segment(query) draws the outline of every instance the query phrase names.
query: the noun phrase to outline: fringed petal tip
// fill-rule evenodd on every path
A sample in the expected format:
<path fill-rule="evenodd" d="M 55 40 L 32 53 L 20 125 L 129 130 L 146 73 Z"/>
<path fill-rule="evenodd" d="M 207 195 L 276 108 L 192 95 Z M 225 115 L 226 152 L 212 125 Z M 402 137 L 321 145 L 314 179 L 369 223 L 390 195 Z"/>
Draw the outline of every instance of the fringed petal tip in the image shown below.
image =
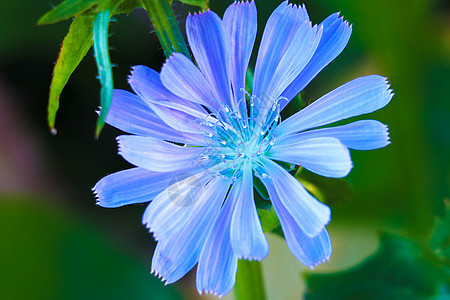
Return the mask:
<path fill-rule="evenodd" d="M 123 156 L 123 146 L 121 138 L 121 136 L 119 136 L 117 137 L 116 138 L 118 150 L 118 154 L 122 156 Z"/>
<path fill-rule="evenodd" d="M 135 65 L 137 66 L 132 66 L 130 71 L 130 73 L 127 78 L 127 81 L 130 85 L 133 80 L 133 75 L 134 73 L 139 71 L 139 68 L 144 67 L 146 66 L 139 65 Z"/>
<path fill-rule="evenodd" d="M 229 6 L 236 5 L 240 5 L 251 4 L 255 4 L 254 0 L 236 0 Z"/>
<path fill-rule="evenodd" d="M 151 274 L 155 276 L 159 279 L 165 284 L 163 285 L 167 285 L 169 284 L 163 275 L 158 272 L 157 270 L 153 269 L 152 269 L 150 273 Z"/>
<path fill-rule="evenodd" d="M 93 192 L 95 199 L 96 203 L 94 204 L 99 205 L 101 206 L 101 196 L 98 189 L 97 188 L 96 189 L 97 185 L 91 188 L 92 193 Z"/>
<path fill-rule="evenodd" d="M 212 290 L 198 290 L 199 293 L 202 297 L 203 293 L 205 295 L 210 295 L 218 297 L 220 299 L 226 295 L 222 294 L 221 294 Z"/>
<path fill-rule="evenodd" d="M 158 235 L 152 228 L 153 227 L 152 224 L 143 218 L 142 223 L 153 237 L 156 242 L 159 242 L 160 240 L 159 236 Z"/>
<path fill-rule="evenodd" d="M 314 270 L 314 268 L 319 266 L 320 265 L 329 261 L 330 261 L 330 257 L 331 255 L 322 260 L 311 265 L 307 266 L 308 267 L 312 270 Z"/>
<path fill-rule="evenodd" d="M 185 56 L 184 54 L 176 52 L 173 52 L 164 62 L 161 68 L 161 71 L 165 66 L 165 64 L 166 66 L 168 62 L 174 59 L 178 56 Z"/>
<path fill-rule="evenodd" d="M 192 17 L 200 16 L 211 12 L 210 8 L 208 8 L 208 9 L 200 11 L 197 11 L 193 13 L 189 12 L 187 17 L 189 18 Z"/>
<path fill-rule="evenodd" d="M 262 257 L 252 257 L 242 256 L 238 256 L 238 259 L 241 259 L 251 261 L 261 261 L 265 259 L 267 257 L 268 253 Z"/>
<path fill-rule="evenodd" d="M 390 144 L 391 144 L 389 133 L 389 129 L 388 125 L 383 124 L 384 126 L 386 141 L 386 146 Z"/>
<path fill-rule="evenodd" d="M 95 204 L 101 206 L 105 208 L 111 208 L 111 207 L 107 205 L 107 201 L 106 201 L 104 193 L 102 191 L 102 185 L 100 180 L 95 186 L 91 188 L 92 193 L 93 192 L 95 199 Z"/>
<path fill-rule="evenodd" d="M 148 228 L 150 235 L 151 233 L 153 237 L 156 242 L 159 242 L 160 240 L 160 238 L 155 231 L 152 230 L 150 226 L 146 226 L 147 230 Z"/>
<path fill-rule="evenodd" d="M 352 24 L 351 24 L 346 20 L 345 20 L 343 15 L 341 15 L 341 11 L 339 11 L 337 12 L 331 15 L 333 15 L 337 17 L 335 18 L 341 22 L 341 24 L 342 24 L 346 26 L 347 27 L 348 27 L 352 28 Z"/>

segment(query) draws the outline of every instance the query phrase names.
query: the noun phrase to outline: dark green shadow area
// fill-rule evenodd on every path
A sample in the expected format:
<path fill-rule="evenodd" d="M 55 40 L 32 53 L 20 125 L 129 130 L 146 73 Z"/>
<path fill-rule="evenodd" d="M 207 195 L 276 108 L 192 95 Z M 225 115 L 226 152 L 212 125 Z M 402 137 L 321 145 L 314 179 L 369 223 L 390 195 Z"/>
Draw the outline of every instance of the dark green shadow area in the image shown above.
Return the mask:
<path fill-rule="evenodd" d="M 94 231 L 91 227 L 76 220 L 70 215 L 47 204 L 31 199 L 4 197 L 0 196 L 0 237 L 2 244 L 0 251 L 0 264 L 3 271 L 0 276 L 0 298 L 5 299 L 169 299 L 182 299 L 173 288 L 164 285 L 157 278 L 150 274 L 146 266 L 135 259 L 117 251 L 101 234 Z"/>

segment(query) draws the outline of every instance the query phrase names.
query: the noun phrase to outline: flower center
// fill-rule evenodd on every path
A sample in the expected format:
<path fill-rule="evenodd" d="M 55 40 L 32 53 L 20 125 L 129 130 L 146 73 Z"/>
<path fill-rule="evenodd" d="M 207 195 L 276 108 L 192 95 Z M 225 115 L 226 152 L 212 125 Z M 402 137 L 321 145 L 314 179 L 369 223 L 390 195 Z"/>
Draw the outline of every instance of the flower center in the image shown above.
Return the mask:
<path fill-rule="evenodd" d="M 240 170 L 245 160 L 251 160 L 252 163 L 257 163 L 261 155 L 265 155 L 270 150 L 274 143 L 276 138 L 276 128 L 281 121 L 279 101 L 275 101 L 266 98 L 262 101 L 254 96 L 249 96 L 248 102 L 244 99 L 240 101 L 236 110 L 232 110 L 226 105 L 222 104 L 220 109 L 205 119 L 198 122 L 199 125 L 204 134 L 207 145 L 206 149 L 197 157 L 196 161 L 211 162 L 222 163 L 223 167 L 219 175 L 230 176 L 237 178 L 240 174 Z"/>

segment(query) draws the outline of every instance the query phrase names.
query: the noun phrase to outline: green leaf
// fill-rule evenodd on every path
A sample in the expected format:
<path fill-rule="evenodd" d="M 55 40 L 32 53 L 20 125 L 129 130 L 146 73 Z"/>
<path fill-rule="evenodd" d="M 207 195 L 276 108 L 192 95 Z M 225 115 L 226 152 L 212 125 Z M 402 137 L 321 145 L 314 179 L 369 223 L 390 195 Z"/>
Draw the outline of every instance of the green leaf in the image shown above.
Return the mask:
<path fill-rule="evenodd" d="M 97 14 L 94 21 L 93 30 L 93 37 L 95 58 L 98 70 L 100 83 L 101 83 L 100 103 L 101 109 L 96 128 L 96 138 L 98 138 L 103 127 L 111 103 L 113 91 L 113 78 L 111 61 L 109 57 L 108 38 L 108 28 L 111 15 L 111 9 L 107 9 Z"/>
<path fill-rule="evenodd" d="M 65 0 L 43 16 L 39 19 L 38 24 L 39 25 L 51 24 L 74 17 L 82 13 L 90 8 L 95 5 L 99 1 L 93 0 Z"/>
<path fill-rule="evenodd" d="M 286 106 L 282 111 L 281 114 L 282 119 L 286 119 L 292 115 L 296 113 L 305 107 L 304 103 L 301 100 L 301 94 L 297 94 Z"/>
<path fill-rule="evenodd" d="M 254 182 L 254 186 L 260 196 L 263 200 L 270 200 L 269 195 L 266 189 L 261 181 L 258 177 L 254 176 L 253 178 Z"/>
<path fill-rule="evenodd" d="M 178 0 L 178 1 L 188 5 L 197 6 L 205 10 L 209 8 L 209 0 Z"/>
<path fill-rule="evenodd" d="M 190 55 L 177 21 L 168 0 L 142 0 L 143 7 L 147 10 L 160 42 L 166 57 L 170 57 L 173 52 L 183 53 L 185 56 L 190 57 Z"/>
<path fill-rule="evenodd" d="M 251 93 L 253 86 L 254 73 L 252 69 L 248 68 L 246 74 L 246 90 L 250 92 Z"/>
<path fill-rule="evenodd" d="M 337 203 L 345 202 L 350 201 L 353 196 L 353 192 L 351 187 L 348 182 L 344 179 L 340 178 L 331 178 L 320 176 L 307 170 L 303 168 L 300 168 L 295 176 L 309 192 L 322 202 L 326 203 L 328 205 L 333 205 Z"/>
<path fill-rule="evenodd" d="M 234 295 L 236 300 L 246 300 L 250 299 L 255 300 L 262 300 L 266 299 L 263 279 L 261 267 L 261 263 L 257 261 L 239 260 L 238 264 L 238 268 L 236 278 L 236 284 L 234 290 Z"/>
<path fill-rule="evenodd" d="M 62 90 L 68 81 L 71 75 L 82 60 L 92 45 L 92 35 L 93 19 L 89 17 L 77 16 L 73 21 L 66 36 L 63 41 L 60 52 L 53 71 L 53 76 L 50 88 L 49 102 L 48 107 L 48 124 L 54 134 L 56 133 L 55 124 L 56 114 L 59 107 L 59 101 Z"/>
<path fill-rule="evenodd" d="M 330 274 L 315 274 L 309 273 L 305 276 L 307 287 L 307 291 L 305 295 L 305 300 L 333 299 L 335 300 L 354 299 L 424 299 L 448 292 L 448 288 L 445 283 L 446 277 L 427 257 L 426 250 L 415 242 L 402 236 L 386 233 L 381 236 L 380 247 L 376 253 L 352 269 Z"/>
<path fill-rule="evenodd" d="M 270 232 L 280 226 L 280 222 L 273 208 L 273 206 L 270 210 L 260 209 L 258 211 L 258 215 L 264 232 Z"/>
<path fill-rule="evenodd" d="M 123 13 L 128 14 L 135 9 L 139 7 L 141 7 L 141 1 L 139 0 L 125 0 L 124 2 L 123 0 L 114 12 L 114 14 L 119 14 Z"/>

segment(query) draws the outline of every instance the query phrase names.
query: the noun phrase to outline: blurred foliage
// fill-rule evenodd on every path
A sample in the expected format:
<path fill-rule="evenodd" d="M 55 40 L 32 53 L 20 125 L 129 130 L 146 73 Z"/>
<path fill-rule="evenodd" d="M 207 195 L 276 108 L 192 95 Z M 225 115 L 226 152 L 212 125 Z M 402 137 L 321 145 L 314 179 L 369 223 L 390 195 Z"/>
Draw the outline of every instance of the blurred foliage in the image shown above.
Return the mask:
<path fill-rule="evenodd" d="M 438 219 L 434 233 L 430 240 L 430 244 L 431 250 L 433 254 L 436 258 L 435 260 L 438 265 L 440 265 L 442 269 L 445 273 L 447 279 L 447 283 L 450 289 L 450 204 L 450 200 L 446 199 L 448 200 L 444 201 L 446 208 L 446 212 L 444 217 Z M 450 290 L 449 291 L 450 296 Z"/>
<path fill-rule="evenodd" d="M 150 275 L 146 266 L 137 260 L 117 251 L 114 246 L 109 244 L 101 233 L 93 231 L 87 224 L 81 224 L 74 220 L 72 216 L 61 210 L 57 210 L 54 206 L 38 204 L 39 199 L 1 195 L 0 200 L 0 238 L 3 244 L 0 262 L 3 270 L 9 270 L 0 274 L 0 294 L 3 299 L 169 299 L 181 299 L 177 292 L 171 287 L 166 287 L 155 277 Z"/>
<path fill-rule="evenodd" d="M 93 35 L 95 56 L 101 85 L 100 100 L 101 109 L 97 122 L 95 138 L 98 138 L 105 123 L 106 116 L 111 102 L 113 89 L 113 75 L 111 62 L 109 57 L 108 36 L 108 29 L 111 17 L 117 14 L 130 13 L 134 8 L 142 7 L 146 9 L 156 32 L 165 54 L 167 58 L 174 52 L 179 52 L 191 57 L 171 7 L 173 1 L 163 0 L 65 0 L 41 17 L 38 22 L 39 25 L 52 24 L 75 17 L 74 21 L 81 20 L 73 23 L 63 43 L 55 67 L 50 92 L 48 108 L 48 123 L 52 133 L 56 135 L 55 121 L 61 93 L 68 80 L 88 51 L 92 43 L 85 41 Z M 179 0 L 184 3 L 207 9 L 209 4 L 209 0 Z M 88 18 L 93 18 L 93 26 L 91 20 Z"/>
<path fill-rule="evenodd" d="M 414 235 L 421 236 L 427 235 L 432 228 L 434 215 L 442 213 L 443 207 L 441 200 L 449 195 L 450 171 L 450 156 L 442 153 L 450 153 L 447 133 L 439 135 L 436 131 L 449 130 L 450 118 L 450 102 L 440 100 L 450 98 L 450 89 L 440 89 L 439 96 L 429 92 L 449 78 L 450 70 L 450 61 L 445 53 L 445 30 L 441 29 L 446 26 L 444 21 L 449 12 L 448 7 L 439 8 L 440 1 L 417 0 L 413 1 L 398 1 L 383 0 L 371 2 L 346 0 L 342 1 L 322 0 L 319 5 L 329 11 L 341 11 L 344 18 L 353 24 L 353 33 L 348 46 L 338 60 L 347 62 L 339 71 L 330 67 L 321 73 L 338 72 L 337 80 L 341 83 L 351 78 L 372 73 L 378 73 L 388 77 L 395 94 L 394 98 L 386 108 L 369 116 L 378 119 L 388 124 L 392 143 L 384 149 L 370 152 L 360 151 L 352 151 L 352 159 L 357 162 L 348 179 L 353 186 L 356 200 L 333 211 L 335 217 L 342 212 L 342 217 L 365 217 L 359 212 L 368 211 L 371 219 L 391 220 L 393 226 L 401 226 Z M 323 77 L 319 75 L 315 85 L 330 81 L 328 76 Z M 416 20 L 427 20 L 427 27 Z M 440 65 L 439 71 L 433 66 Z M 355 56 L 355 51 L 362 53 Z"/>
<path fill-rule="evenodd" d="M 352 190 L 349 184 L 345 179 L 339 178 L 334 178 L 324 177 L 311 172 L 303 168 L 299 168 L 295 176 L 309 192 L 319 200 L 324 203 L 328 205 L 333 206 L 340 203 L 345 202 L 351 201 L 353 194 Z"/>
<path fill-rule="evenodd" d="M 440 299 L 450 299 L 450 206 L 447 202 L 446 214 L 445 218 L 437 222 L 436 228 L 431 240 L 431 246 L 426 243 L 420 243 L 399 235 L 385 233 L 381 235 L 380 247 L 377 252 L 360 264 L 348 270 L 330 274 L 306 274 L 305 277 L 308 289 L 305 295 L 305 300 L 328 299 Z"/>
<path fill-rule="evenodd" d="M 305 276 L 308 289 L 305 295 L 305 300 L 326 299 L 412 299 L 428 299 L 441 293 L 446 293 L 450 298 L 449 287 L 445 285 L 445 278 L 441 271 L 432 262 L 428 261 L 424 250 L 417 244 L 411 240 L 398 235 L 384 234 L 381 237 L 381 244 L 378 252 L 354 268 L 333 274 L 309 274 Z"/>

